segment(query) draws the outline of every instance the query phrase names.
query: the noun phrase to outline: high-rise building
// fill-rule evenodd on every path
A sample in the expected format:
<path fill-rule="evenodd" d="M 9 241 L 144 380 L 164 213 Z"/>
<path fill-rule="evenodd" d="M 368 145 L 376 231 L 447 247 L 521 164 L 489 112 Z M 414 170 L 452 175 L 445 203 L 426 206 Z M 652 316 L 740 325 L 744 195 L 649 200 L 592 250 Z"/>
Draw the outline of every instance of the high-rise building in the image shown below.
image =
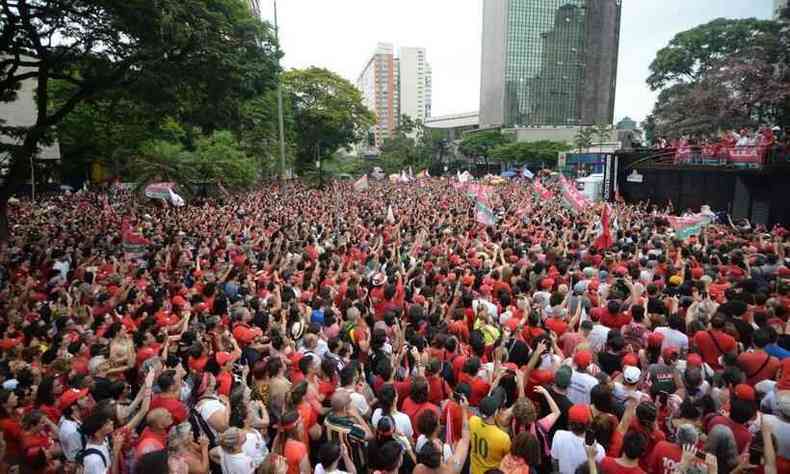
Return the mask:
<path fill-rule="evenodd" d="M 782 11 L 784 8 L 788 7 L 788 0 L 774 0 L 773 5 L 774 6 L 773 11 L 773 17 L 776 21 L 780 18 Z"/>
<path fill-rule="evenodd" d="M 362 93 L 364 103 L 376 116 L 377 121 L 372 130 L 373 136 L 370 144 L 379 147 L 384 140 L 393 135 L 398 125 L 399 111 L 398 84 L 398 77 L 397 70 L 399 66 L 394 55 L 393 45 L 388 43 L 379 43 L 373 55 L 369 59 L 357 80 L 357 86 Z"/>
<path fill-rule="evenodd" d="M 621 8 L 621 0 L 483 0 L 483 19 L 480 121 L 481 128 L 508 127 L 587 125 L 595 123 L 612 123 L 613 119 Z"/>
<path fill-rule="evenodd" d="M 409 116 L 411 119 L 423 121 L 430 116 L 432 87 L 431 68 L 427 60 L 425 48 L 407 47 L 401 47 L 399 53 L 399 78 L 400 114 Z"/>

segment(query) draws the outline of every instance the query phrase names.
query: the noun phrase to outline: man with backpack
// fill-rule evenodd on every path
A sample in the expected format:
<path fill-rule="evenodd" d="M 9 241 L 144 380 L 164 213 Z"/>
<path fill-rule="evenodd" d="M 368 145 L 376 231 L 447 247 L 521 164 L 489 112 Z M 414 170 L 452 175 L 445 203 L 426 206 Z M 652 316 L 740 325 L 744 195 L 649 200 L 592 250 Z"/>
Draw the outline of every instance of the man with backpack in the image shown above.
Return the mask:
<path fill-rule="evenodd" d="M 109 437 L 114 429 L 114 421 L 101 411 L 95 411 L 84 420 L 81 427 L 81 431 L 84 437 L 84 447 L 76 456 L 78 467 L 77 471 L 86 474 L 107 474 L 111 472 L 111 467 L 118 464 L 122 445 L 121 439 L 122 435 L 118 434 L 118 439 L 113 439 L 112 444 Z"/>

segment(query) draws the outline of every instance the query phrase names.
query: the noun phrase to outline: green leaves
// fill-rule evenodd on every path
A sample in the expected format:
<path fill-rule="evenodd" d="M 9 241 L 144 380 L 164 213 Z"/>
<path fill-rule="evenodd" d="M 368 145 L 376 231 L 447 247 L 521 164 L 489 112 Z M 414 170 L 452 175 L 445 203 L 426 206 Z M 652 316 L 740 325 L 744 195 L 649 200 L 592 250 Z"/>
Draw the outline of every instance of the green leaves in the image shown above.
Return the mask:
<path fill-rule="evenodd" d="M 787 46 L 790 42 L 790 31 L 777 22 L 752 19 L 718 19 L 676 35 L 667 46 L 659 51 L 650 67 L 651 73 L 647 81 L 652 90 L 661 90 L 652 115 L 651 133 L 673 137 L 685 135 L 704 135 L 715 134 L 724 129 L 782 123 L 787 120 L 790 109 L 790 85 Z"/>
<path fill-rule="evenodd" d="M 566 143 L 549 141 L 539 141 L 537 142 L 527 142 L 511 143 L 498 146 L 491 151 L 490 156 L 491 159 L 505 163 L 536 166 L 544 165 L 550 167 L 556 165 L 559 152 L 567 151 L 569 147 Z"/>
<path fill-rule="evenodd" d="M 499 130 L 494 130 L 468 134 L 463 139 L 459 146 L 459 150 L 468 157 L 480 157 L 489 158 L 492 150 L 497 147 L 508 143 L 512 140 L 510 137 L 502 134 Z"/>
<path fill-rule="evenodd" d="M 342 148 L 347 148 L 354 143 L 363 140 L 369 127 L 373 125 L 375 117 L 363 104 L 360 91 L 348 81 L 326 69 L 313 67 L 306 69 L 289 71 L 283 74 L 284 89 L 293 111 L 295 126 L 298 131 L 297 144 L 297 168 L 309 168 L 316 159 L 316 152 L 321 156 L 330 156 Z"/>
<path fill-rule="evenodd" d="M 652 90 L 657 90 L 677 82 L 694 82 L 698 80 L 718 62 L 726 58 L 738 55 L 755 47 L 764 48 L 772 55 L 778 54 L 776 38 L 781 26 L 777 22 L 753 19 L 728 19 L 720 18 L 676 35 L 665 48 L 658 51 L 655 59 L 650 66 L 651 74 L 646 81 Z"/>

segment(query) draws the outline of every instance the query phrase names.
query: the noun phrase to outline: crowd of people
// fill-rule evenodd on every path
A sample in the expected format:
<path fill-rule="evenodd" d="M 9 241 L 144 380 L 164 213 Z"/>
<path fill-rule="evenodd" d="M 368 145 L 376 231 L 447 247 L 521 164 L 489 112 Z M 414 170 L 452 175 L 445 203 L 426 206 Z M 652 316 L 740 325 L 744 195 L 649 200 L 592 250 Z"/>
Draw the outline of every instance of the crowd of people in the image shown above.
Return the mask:
<path fill-rule="evenodd" d="M 610 248 L 598 248 L 599 208 L 576 211 L 538 196 L 526 180 L 502 184 L 489 198 L 497 222 L 487 226 L 477 222 L 473 204 L 453 179 L 433 178 L 405 184 L 375 183 L 363 192 L 341 182 L 319 191 L 296 181 L 174 208 L 154 205 L 126 192 L 87 191 L 10 204 L 10 235 L 0 253 L 0 472 L 39 473 L 317 474 L 372 473 L 571 474 L 790 473 L 790 267 L 787 261 L 790 232 L 713 224 L 683 242 L 675 238 L 662 210 L 647 204 L 612 204 L 617 223 Z M 134 253 L 127 245 L 130 233 L 136 236 Z"/>

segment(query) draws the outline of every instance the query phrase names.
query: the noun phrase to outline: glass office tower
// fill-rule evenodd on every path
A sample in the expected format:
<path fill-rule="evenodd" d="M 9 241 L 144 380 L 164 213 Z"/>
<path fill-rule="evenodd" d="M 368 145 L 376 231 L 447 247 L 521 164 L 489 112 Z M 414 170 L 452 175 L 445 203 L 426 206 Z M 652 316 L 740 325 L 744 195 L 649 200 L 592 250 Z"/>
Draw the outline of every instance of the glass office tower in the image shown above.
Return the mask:
<path fill-rule="evenodd" d="M 484 0 L 481 93 L 481 127 L 502 126 L 508 127 L 581 125 L 612 122 L 619 39 L 620 0 Z"/>

